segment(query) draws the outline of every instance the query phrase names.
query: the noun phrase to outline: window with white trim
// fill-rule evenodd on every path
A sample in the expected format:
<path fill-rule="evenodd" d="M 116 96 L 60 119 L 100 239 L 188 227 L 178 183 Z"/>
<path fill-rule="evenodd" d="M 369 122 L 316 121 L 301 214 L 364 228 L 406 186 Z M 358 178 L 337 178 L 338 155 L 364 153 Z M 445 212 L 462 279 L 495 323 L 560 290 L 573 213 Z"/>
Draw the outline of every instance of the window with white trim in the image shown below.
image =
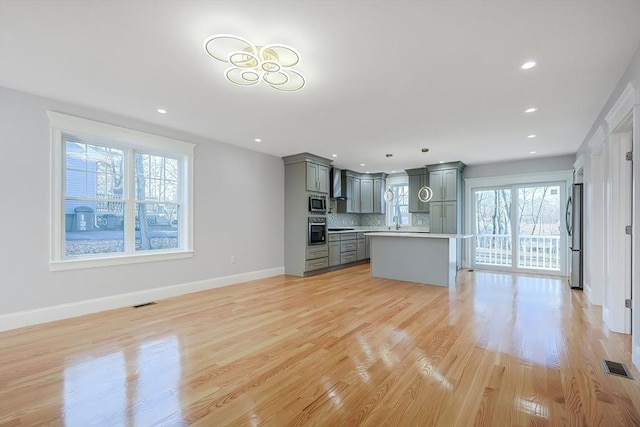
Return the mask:
<path fill-rule="evenodd" d="M 79 268 L 178 258 L 192 255 L 192 182 L 193 144 L 49 111 L 52 134 L 52 226 L 51 269 Z"/>

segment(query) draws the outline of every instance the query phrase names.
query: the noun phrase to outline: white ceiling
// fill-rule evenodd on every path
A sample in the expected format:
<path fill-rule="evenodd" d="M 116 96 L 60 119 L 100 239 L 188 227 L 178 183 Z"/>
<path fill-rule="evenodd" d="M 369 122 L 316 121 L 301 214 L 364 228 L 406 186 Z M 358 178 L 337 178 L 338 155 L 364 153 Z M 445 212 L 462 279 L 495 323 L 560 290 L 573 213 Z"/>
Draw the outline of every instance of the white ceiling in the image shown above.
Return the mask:
<path fill-rule="evenodd" d="M 457 159 L 472 164 L 575 153 L 640 44 L 640 1 L 523 1 L 82 1 L 34 1 L 0 0 L 0 85 L 123 115 L 278 156 L 307 152 L 329 158 L 335 153 L 334 165 L 359 171 L 390 171 Z M 261 45 L 280 42 L 295 47 L 303 58 L 297 69 L 307 77 L 307 86 L 297 93 L 280 93 L 264 85 L 246 88 L 232 85 L 222 77 L 227 65 L 210 58 L 203 50 L 203 39 L 218 33 L 234 33 Z M 519 66 L 527 60 L 537 60 L 537 67 L 523 72 Z M 522 112 L 531 105 L 539 109 L 533 115 Z M 158 107 L 169 111 L 166 115 L 157 114 Z"/>

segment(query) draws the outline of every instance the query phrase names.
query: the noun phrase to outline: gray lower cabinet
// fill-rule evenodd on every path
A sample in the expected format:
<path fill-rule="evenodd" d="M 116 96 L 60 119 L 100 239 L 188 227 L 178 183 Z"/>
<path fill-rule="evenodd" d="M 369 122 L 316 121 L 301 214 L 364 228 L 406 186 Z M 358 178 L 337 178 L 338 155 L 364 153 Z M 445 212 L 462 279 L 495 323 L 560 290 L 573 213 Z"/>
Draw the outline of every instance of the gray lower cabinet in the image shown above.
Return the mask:
<path fill-rule="evenodd" d="M 305 271 L 310 271 L 329 267 L 328 258 L 328 249 L 327 245 L 319 245 L 319 246 L 306 249 L 306 254 Z"/>
<path fill-rule="evenodd" d="M 357 240 L 357 247 L 356 252 L 357 256 L 357 260 L 363 260 L 367 258 L 366 244 L 366 240 L 365 233 L 363 232 L 358 232 L 356 236 Z"/>
<path fill-rule="evenodd" d="M 311 260 L 307 260 L 305 264 L 305 270 L 307 271 L 311 271 L 329 267 L 328 266 L 328 258 L 323 258 L 315 259 Z"/>
<path fill-rule="evenodd" d="M 345 264 L 357 261 L 357 255 L 355 251 L 349 251 L 351 252 L 347 252 L 341 253 L 341 264 Z"/>
<path fill-rule="evenodd" d="M 357 252 L 356 254 L 357 246 L 356 233 L 342 233 L 341 236 L 341 246 L 340 263 L 343 264 L 349 263 L 357 261 Z"/>
<path fill-rule="evenodd" d="M 357 248 L 356 252 L 357 256 L 357 260 L 362 260 L 366 259 L 366 241 L 363 237 L 363 239 L 358 239 L 357 242 Z"/>
<path fill-rule="evenodd" d="M 331 238 L 328 245 L 329 247 L 329 261 L 328 259 L 329 266 L 335 266 L 341 264 L 341 246 L 340 241 L 331 241 Z M 336 236 L 339 238 L 339 235 Z"/>

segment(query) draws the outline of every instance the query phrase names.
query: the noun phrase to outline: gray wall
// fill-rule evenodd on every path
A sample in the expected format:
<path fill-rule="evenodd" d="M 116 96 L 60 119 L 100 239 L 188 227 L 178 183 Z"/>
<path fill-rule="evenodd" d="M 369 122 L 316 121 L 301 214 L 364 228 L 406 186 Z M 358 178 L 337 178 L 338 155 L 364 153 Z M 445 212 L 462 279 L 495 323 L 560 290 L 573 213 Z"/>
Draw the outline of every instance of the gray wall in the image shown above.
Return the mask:
<path fill-rule="evenodd" d="M 131 119 L 0 87 L 0 314 L 4 314 L 208 279 L 284 266 L 284 166 L 280 158 L 205 139 Z M 198 144 L 195 155 L 194 240 L 195 256 L 189 259 L 53 272 L 49 272 L 50 174 L 50 135 L 47 109 Z M 229 263 L 231 255 L 236 255 L 236 264 Z"/>
<path fill-rule="evenodd" d="M 463 172 L 463 178 L 473 178 L 530 174 L 559 171 L 573 170 L 573 165 L 575 161 L 575 153 L 570 155 L 532 159 L 486 164 L 472 165 L 466 167 Z"/>

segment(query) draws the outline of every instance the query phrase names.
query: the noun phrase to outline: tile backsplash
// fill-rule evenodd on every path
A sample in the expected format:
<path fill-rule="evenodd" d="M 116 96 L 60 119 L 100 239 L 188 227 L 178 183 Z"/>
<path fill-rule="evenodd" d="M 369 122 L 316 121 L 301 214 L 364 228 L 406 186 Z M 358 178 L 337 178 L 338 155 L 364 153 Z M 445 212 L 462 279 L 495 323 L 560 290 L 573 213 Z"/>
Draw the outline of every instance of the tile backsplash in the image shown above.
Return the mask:
<path fill-rule="evenodd" d="M 381 227 L 385 226 L 385 214 L 353 214 L 329 213 L 327 216 L 327 223 L 329 227 L 369 226 L 374 227 Z M 429 228 L 429 216 L 428 212 L 423 214 L 412 214 L 412 227 L 420 227 Z"/>

